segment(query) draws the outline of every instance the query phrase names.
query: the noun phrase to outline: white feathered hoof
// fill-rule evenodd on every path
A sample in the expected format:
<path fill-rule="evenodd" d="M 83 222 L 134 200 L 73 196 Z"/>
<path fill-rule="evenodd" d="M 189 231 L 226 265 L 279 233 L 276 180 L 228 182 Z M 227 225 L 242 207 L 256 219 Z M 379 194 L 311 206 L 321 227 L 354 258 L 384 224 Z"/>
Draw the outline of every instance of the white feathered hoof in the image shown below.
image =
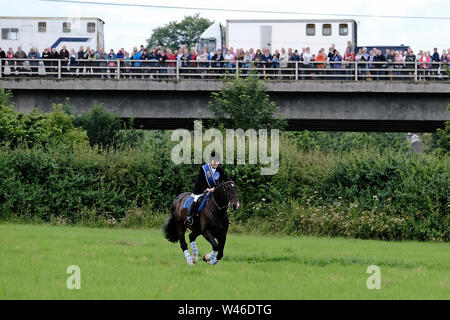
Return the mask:
<path fill-rule="evenodd" d="M 198 254 L 193 254 L 192 256 L 192 260 L 195 265 L 198 261 L 198 257 L 199 259 Z"/>
<path fill-rule="evenodd" d="M 191 261 L 186 263 L 190 266 L 195 266 L 195 263 Z"/>
<path fill-rule="evenodd" d="M 203 257 L 203 261 L 207 262 L 210 261 L 210 257 L 209 254 L 205 254 Z"/>

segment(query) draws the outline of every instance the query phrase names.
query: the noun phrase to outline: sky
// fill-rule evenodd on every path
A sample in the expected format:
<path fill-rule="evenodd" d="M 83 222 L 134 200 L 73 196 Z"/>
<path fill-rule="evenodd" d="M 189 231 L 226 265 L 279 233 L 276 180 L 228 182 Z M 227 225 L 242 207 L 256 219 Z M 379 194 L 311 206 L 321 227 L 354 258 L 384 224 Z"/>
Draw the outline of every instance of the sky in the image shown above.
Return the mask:
<path fill-rule="evenodd" d="M 436 46 L 441 54 L 443 48 L 450 48 L 450 0 L 416 0 L 400 1 L 386 0 L 366 1 L 356 0 L 336 1 L 332 0 L 310 1 L 292 1 L 284 2 L 263 0 L 242 2 L 237 0 L 219 1 L 197 0 L 193 2 L 176 0 L 82 0 L 89 2 L 110 2 L 134 4 L 214 8 L 225 8 L 253 10 L 301 12 L 309 12 L 350 14 L 345 17 L 334 17 L 319 15 L 253 13 L 175 9 L 106 6 L 97 4 L 84 4 L 49 2 L 38 0 L 22 0 L 18 1 L 0 0 L 1 7 L 0 16 L 59 17 L 97 17 L 105 21 L 105 48 L 117 50 L 123 47 L 128 50 L 135 46 L 146 44 L 146 39 L 150 37 L 154 28 L 164 25 L 171 21 L 181 21 L 185 16 L 200 13 L 201 17 L 220 22 L 224 25 L 227 19 L 295 19 L 346 18 L 355 19 L 358 23 L 358 46 L 389 45 L 410 45 L 415 52 L 421 49 L 432 50 Z M 423 16 L 448 17 L 448 20 L 438 20 L 359 17 L 351 16 L 356 14 L 408 16 Z M 281 2 L 287 6 L 280 6 Z"/>

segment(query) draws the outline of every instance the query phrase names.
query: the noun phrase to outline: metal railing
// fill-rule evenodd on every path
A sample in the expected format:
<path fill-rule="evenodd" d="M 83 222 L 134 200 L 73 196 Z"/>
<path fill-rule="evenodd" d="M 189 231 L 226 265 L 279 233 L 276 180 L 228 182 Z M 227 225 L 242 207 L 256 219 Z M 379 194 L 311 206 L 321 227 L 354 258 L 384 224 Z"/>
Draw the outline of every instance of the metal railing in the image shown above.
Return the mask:
<path fill-rule="evenodd" d="M 150 60 L 78 60 L 44 59 L 0 59 L 0 78 L 19 77 L 89 78 L 114 79 L 212 79 L 246 77 L 250 75 L 255 75 L 263 79 L 299 81 L 297 80 L 328 80 L 351 81 L 365 80 L 404 81 L 450 81 L 448 70 L 450 63 L 434 62 L 421 63 L 417 61 L 413 62 L 325 61 L 288 61 L 272 63 L 260 61 L 187 61 L 167 60 L 163 62 Z"/>

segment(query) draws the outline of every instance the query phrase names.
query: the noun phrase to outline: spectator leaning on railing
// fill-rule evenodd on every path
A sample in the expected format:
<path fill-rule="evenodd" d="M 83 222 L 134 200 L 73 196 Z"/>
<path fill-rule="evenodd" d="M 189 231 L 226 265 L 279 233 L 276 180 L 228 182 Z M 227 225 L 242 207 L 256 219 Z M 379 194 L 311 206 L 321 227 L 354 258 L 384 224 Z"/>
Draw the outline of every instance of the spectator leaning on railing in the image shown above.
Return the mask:
<path fill-rule="evenodd" d="M 250 53 L 250 51 L 245 51 L 243 61 L 243 68 L 247 69 L 251 68 L 252 64 L 252 57 Z M 244 70 L 243 74 L 248 74 L 249 72 L 249 70 Z"/>
<path fill-rule="evenodd" d="M 159 67 L 159 60 L 160 56 L 156 49 L 154 47 L 151 51 L 151 52 L 148 53 L 149 59 L 152 62 L 148 65 L 151 67 Z M 156 70 L 151 70 L 150 73 L 158 73 L 158 72 L 157 68 Z M 151 77 L 153 77 L 152 75 Z"/>
<path fill-rule="evenodd" d="M 407 50 L 407 56 L 406 54 L 405 61 L 406 63 L 405 68 L 409 70 L 409 76 L 412 78 L 410 79 L 414 79 L 414 71 L 415 67 L 413 64 L 416 60 L 416 56 L 415 56 L 413 51 L 409 46 Z"/>
<path fill-rule="evenodd" d="M 180 57 L 181 63 L 181 67 L 184 68 L 188 68 L 189 66 L 189 56 L 188 49 L 186 47 L 182 47 L 182 49 L 180 49 L 181 56 Z M 185 73 L 189 72 L 185 70 L 184 73 Z"/>
<path fill-rule="evenodd" d="M 27 58 L 27 54 L 22 50 L 22 46 L 18 46 L 18 50 L 15 52 L 14 57 L 16 59 L 23 59 Z M 24 61 L 22 60 L 20 60 L 15 62 L 18 67 L 16 70 L 20 73 L 25 71 L 25 69 L 21 67 L 24 65 Z"/>
<path fill-rule="evenodd" d="M 216 51 L 215 51 L 213 56 L 211 57 L 211 61 L 215 61 L 212 63 L 212 67 L 216 68 L 220 68 L 221 66 L 221 61 L 225 60 L 224 59 L 222 53 L 222 51 L 218 50 Z M 220 73 L 220 71 L 216 70 L 217 73 Z"/>
<path fill-rule="evenodd" d="M 279 60 L 278 56 L 280 55 L 275 54 L 273 55 L 272 56 L 272 68 L 275 69 L 281 68 L 280 67 Z"/>
<path fill-rule="evenodd" d="M 320 50 L 318 55 L 317 56 L 315 60 L 316 62 L 316 67 L 321 70 L 324 70 L 325 66 L 325 63 L 327 58 L 324 53 L 323 50 Z M 324 73 L 320 73 L 318 74 L 322 74 Z"/>
<path fill-rule="evenodd" d="M 100 73 L 102 74 L 102 78 L 106 78 L 108 77 L 107 72 L 107 67 L 108 61 L 107 63 L 108 55 L 104 49 L 101 49 L 99 55 L 98 53 L 97 58 L 100 62 L 99 61 Z"/>
<path fill-rule="evenodd" d="M 381 50 L 377 49 L 376 52 L 376 61 L 379 62 L 380 62 L 376 67 L 376 68 L 381 69 L 378 73 L 379 75 L 384 76 L 386 73 L 385 68 L 386 70 L 386 64 L 387 60 L 385 55 L 383 54 Z M 384 77 L 380 77 L 375 80 L 385 80 L 385 78 Z"/>
<path fill-rule="evenodd" d="M 188 61 L 190 61 L 190 63 L 189 65 L 191 69 L 190 68 L 189 73 L 196 73 L 195 67 L 196 69 L 197 65 L 196 60 L 197 55 L 195 49 L 196 48 L 191 48 L 190 52 L 187 58 Z"/>
<path fill-rule="evenodd" d="M 205 69 L 201 72 L 203 73 L 206 73 L 206 67 L 208 67 L 208 65 L 207 63 L 209 59 L 209 53 L 207 47 L 204 47 L 202 53 L 198 55 L 197 56 L 197 62 L 199 67 Z M 205 75 L 202 75 L 202 79 L 204 76 Z"/>
<path fill-rule="evenodd" d="M 28 59 L 30 59 L 29 63 L 31 72 L 31 76 L 39 74 L 38 73 L 38 69 L 39 63 L 38 59 L 40 59 L 40 56 L 38 52 L 33 48 L 31 48 L 29 53 L 28 54 Z"/>
<path fill-rule="evenodd" d="M 0 57 L 1 61 L 0 68 L 0 73 L 3 73 L 4 71 L 4 70 L 6 55 L 5 51 L 2 50 L 2 48 L 0 48 Z"/>
<path fill-rule="evenodd" d="M 51 63 L 52 67 L 53 65 L 52 72 L 56 73 L 55 74 L 55 76 L 57 76 L 58 70 L 59 65 L 57 60 L 61 59 L 60 58 L 60 56 L 56 48 L 52 48 L 51 51 L 51 58 L 54 60 Z"/>
<path fill-rule="evenodd" d="M 59 52 L 54 48 L 46 49 L 41 53 L 44 60 L 45 73 L 54 76 L 115 77 L 119 74 L 121 78 L 150 77 L 162 78 L 171 76 L 164 73 L 174 73 L 178 63 L 180 77 L 189 78 L 204 78 L 206 74 L 218 74 L 226 72 L 235 73 L 238 67 L 241 73 L 248 73 L 250 68 L 256 68 L 258 73 L 271 75 L 276 74 L 277 79 L 294 79 L 294 74 L 298 74 L 298 79 L 327 79 L 325 73 L 329 72 L 328 80 L 339 79 L 353 80 L 355 76 L 355 60 L 358 64 L 358 79 L 375 80 L 394 80 L 413 79 L 417 76 L 420 79 L 449 79 L 443 66 L 449 65 L 450 49 L 444 50 L 439 55 L 437 47 L 432 52 L 420 50 L 417 57 L 410 48 L 404 51 L 387 50 L 385 55 L 375 47 L 369 55 L 366 48 L 359 48 L 355 56 L 353 44 L 349 41 L 342 57 L 334 44 L 330 46 L 327 58 L 324 47 L 313 53 L 309 47 L 302 47 L 301 50 L 291 48 L 271 51 L 266 48 L 258 49 L 228 48 L 224 45 L 221 50 L 209 52 L 208 46 L 197 52 L 195 48 L 188 49 L 184 44 L 173 52 L 160 46 L 146 50 L 143 45 L 138 52 L 136 46 L 132 53 L 128 55 L 128 63 L 124 62 L 126 51 L 122 47 L 116 54 L 112 48 L 109 55 L 102 49 L 80 48 L 78 52 L 71 48 L 70 53 L 64 45 Z M 31 74 L 39 75 L 39 53 L 36 48 L 30 49 L 27 55 L 19 45 L 16 52 L 11 48 L 6 53 L 0 49 L 0 57 L 2 61 L 1 75 Z M 416 66 L 419 70 L 417 75 L 415 71 Z M 5 71 L 4 65 L 10 66 Z M 215 68 L 225 68 L 220 71 Z"/>
<path fill-rule="evenodd" d="M 288 62 L 289 58 L 288 54 L 285 49 L 286 48 L 281 48 L 281 52 L 279 56 L 280 68 L 284 69 L 288 67 Z M 286 72 L 282 70 L 282 74 L 284 74 Z"/>
<path fill-rule="evenodd" d="M 426 79 L 426 76 L 429 75 L 428 69 L 430 68 L 431 57 L 429 56 L 428 52 L 424 52 L 424 53 L 419 60 L 420 63 L 419 68 L 419 79 Z"/>
<path fill-rule="evenodd" d="M 149 73 L 148 67 L 150 66 L 149 62 L 146 62 L 150 60 L 150 56 L 148 50 L 146 49 L 144 49 L 142 54 L 141 55 L 140 59 L 143 60 L 142 63 L 142 72 L 145 73 Z M 143 75 L 144 78 L 147 78 L 147 75 Z"/>
<path fill-rule="evenodd" d="M 83 60 L 84 60 L 84 54 L 85 56 L 84 47 L 82 46 L 80 46 L 79 51 L 77 53 L 77 61 L 78 59 L 77 65 L 82 68 L 78 68 L 79 74 L 84 74 L 84 68 L 81 67 L 84 67 L 85 63 Z"/>
<path fill-rule="evenodd" d="M 86 73 L 90 73 L 90 77 L 91 77 L 95 74 L 94 73 L 98 72 L 98 69 L 95 68 L 96 66 L 95 58 L 96 59 L 95 51 L 94 49 L 90 49 L 86 51 L 85 56 L 86 61 L 87 59 L 87 64 L 88 68 L 86 68 Z"/>
<path fill-rule="evenodd" d="M 49 48 L 45 48 L 41 56 L 44 60 L 43 65 L 44 64 L 46 74 L 47 74 L 53 71 L 52 70 L 50 67 L 51 65 L 51 61 L 45 61 L 45 60 L 49 60 L 52 59 L 52 55 L 50 50 Z"/>
<path fill-rule="evenodd" d="M 76 54 L 75 49 L 72 48 L 70 51 L 69 55 L 69 59 L 70 71 L 71 75 L 75 74 L 76 72 L 76 68 L 75 68 L 78 64 L 77 60 L 76 62 L 77 56 L 77 52 Z"/>
<path fill-rule="evenodd" d="M 244 50 L 241 47 L 239 50 L 238 48 L 238 53 L 236 57 L 237 60 L 239 61 L 243 61 L 245 54 Z"/>
<path fill-rule="evenodd" d="M 173 73 L 176 71 L 172 68 L 175 68 L 177 63 L 172 61 L 176 61 L 177 58 L 175 53 L 173 53 L 169 48 L 167 51 L 167 60 L 173 62 L 169 62 L 168 67 L 169 65 L 168 73 Z"/>
<path fill-rule="evenodd" d="M 331 64 L 332 68 L 337 69 L 341 69 L 342 67 L 342 63 L 341 65 L 342 59 L 342 57 L 337 49 L 336 51 L 335 49 L 333 57 L 332 56 L 331 61 L 336 62 Z"/>
<path fill-rule="evenodd" d="M 433 49 L 433 54 L 431 57 L 432 63 L 433 75 L 437 76 L 439 73 L 439 66 L 440 58 L 437 47 Z"/>
<path fill-rule="evenodd" d="M 137 50 L 137 47 L 134 47 L 132 52 L 131 55 L 131 59 L 136 61 L 133 64 L 132 74 L 133 73 L 139 73 L 139 70 L 135 68 L 140 68 L 141 66 L 141 62 L 137 60 L 141 60 L 141 52 Z M 134 75 L 131 77 L 136 78 L 140 78 L 140 75 Z"/>
<path fill-rule="evenodd" d="M 344 55 L 343 60 L 346 62 L 347 74 L 348 75 L 347 80 L 351 80 L 352 79 L 351 75 L 353 74 L 354 65 L 355 57 L 354 53 L 351 51 L 351 47 L 347 47 L 346 51 Z"/>
<path fill-rule="evenodd" d="M 395 74 L 399 76 L 402 75 L 401 69 L 403 69 L 403 65 L 404 59 L 402 54 L 401 51 L 396 51 L 395 54 L 395 59 L 394 57 L 395 65 L 395 70 L 396 70 Z"/>
<path fill-rule="evenodd" d="M 15 67 L 14 69 L 15 61 L 11 59 L 14 59 L 14 52 L 12 48 L 9 48 L 7 53 L 6 54 L 6 58 L 11 60 L 9 61 L 8 62 L 8 66 L 10 66 L 10 72 L 13 73 L 15 72 Z"/>
<path fill-rule="evenodd" d="M 112 48 L 107 56 L 108 64 L 108 71 L 109 75 L 108 77 L 114 78 L 115 76 L 116 61 L 117 57 Z"/>
<path fill-rule="evenodd" d="M 61 65 L 63 67 L 61 71 L 63 72 L 67 72 L 69 71 L 67 68 L 70 58 L 70 54 L 66 47 L 67 46 L 63 46 L 59 53 L 61 60 L 62 58 Z"/>
<path fill-rule="evenodd" d="M 266 70 L 269 68 L 271 68 L 272 62 L 272 56 L 267 49 L 263 49 L 263 53 L 261 57 L 261 62 L 263 63 L 263 67 L 265 70 L 264 69 L 264 74 L 271 73 L 271 71 Z"/>

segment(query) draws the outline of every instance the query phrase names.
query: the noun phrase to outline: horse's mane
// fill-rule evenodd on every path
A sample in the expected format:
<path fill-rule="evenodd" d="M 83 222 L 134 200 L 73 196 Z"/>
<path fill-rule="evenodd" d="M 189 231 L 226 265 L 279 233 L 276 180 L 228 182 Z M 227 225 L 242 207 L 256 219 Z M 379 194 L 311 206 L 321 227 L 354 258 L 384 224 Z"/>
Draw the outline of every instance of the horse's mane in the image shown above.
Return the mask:
<path fill-rule="evenodd" d="M 223 188 L 223 187 L 226 183 L 233 182 L 232 180 L 228 180 L 220 182 L 217 186 L 216 186 L 214 191 L 213 194 L 217 191 L 218 193 L 219 188 Z"/>

